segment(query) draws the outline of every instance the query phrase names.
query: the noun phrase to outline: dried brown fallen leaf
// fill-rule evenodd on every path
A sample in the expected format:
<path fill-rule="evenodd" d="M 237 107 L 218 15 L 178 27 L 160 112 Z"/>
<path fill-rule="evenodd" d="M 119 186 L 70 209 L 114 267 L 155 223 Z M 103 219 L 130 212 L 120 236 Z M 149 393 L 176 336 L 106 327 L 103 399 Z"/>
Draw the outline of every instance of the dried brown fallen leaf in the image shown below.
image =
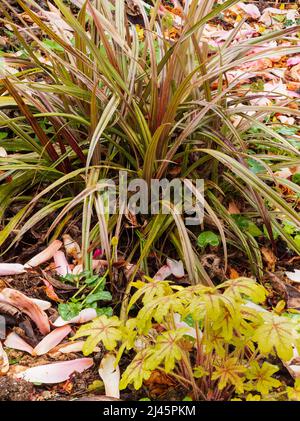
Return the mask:
<path fill-rule="evenodd" d="M 237 205 L 234 201 L 231 201 L 228 206 L 228 213 L 231 214 L 240 214 L 240 211 Z"/>
<path fill-rule="evenodd" d="M 40 278 L 44 283 L 44 279 L 49 282 L 52 286 L 60 290 L 65 291 L 73 291 L 77 289 L 76 286 L 69 285 L 62 282 L 48 274 L 47 273 L 46 271 L 42 270 L 41 271 L 42 275 L 43 273 L 43 279 L 42 277 Z"/>
<path fill-rule="evenodd" d="M 44 289 L 46 294 L 48 298 L 56 302 L 61 302 L 64 301 L 60 299 L 57 295 L 51 283 L 46 280 L 47 279 L 41 278 L 40 278 L 43 282 L 45 285 Z"/>
<path fill-rule="evenodd" d="M 236 279 L 240 277 L 240 276 L 237 270 L 231 267 L 228 268 L 229 272 L 229 279 Z"/>
<path fill-rule="evenodd" d="M 277 259 L 275 255 L 272 250 L 266 247 L 262 247 L 261 250 L 263 258 L 267 265 L 267 269 L 274 273 L 275 270 L 275 265 L 277 261 Z"/>
<path fill-rule="evenodd" d="M 72 257 L 76 263 L 80 263 L 79 262 L 81 258 L 81 250 L 79 245 L 69 234 L 65 234 L 62 236 L 65 250 L 68 257 Z"/>

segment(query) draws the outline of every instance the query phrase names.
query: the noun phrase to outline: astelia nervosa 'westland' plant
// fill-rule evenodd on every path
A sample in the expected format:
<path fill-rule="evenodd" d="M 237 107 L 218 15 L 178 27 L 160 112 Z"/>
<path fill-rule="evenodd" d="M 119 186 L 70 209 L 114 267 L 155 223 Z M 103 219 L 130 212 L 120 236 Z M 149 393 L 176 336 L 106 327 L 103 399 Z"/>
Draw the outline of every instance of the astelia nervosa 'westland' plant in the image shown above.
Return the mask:
<path fill-rule="evenodd" d="M 226 73 L 247 61 L 253 61 L 276 54 L 291 54 L 299 52 L 299 45 L 278 46 L 275 51 L 257 48 L 270 40 L 287 39 L 299 28 L 292 27 L 235 43 L 234 38 L 243 22 L 239 23 L 223 46 L 213 51 L 202 35 L 205 24 L 237 1 L 229 0 L 217 6 L 214 0 L 186 2 L 176 40 L 168 38 L 167 23 L 159 13 L 160 0 L 154 1 L 152 9 L 140 0 L 136 0 L 144 23 L 142 30 L 127 20 L 125 1 L 75 1 L 81 8 L 75 13 L 61 0 L 57 0 L 49 12 L 32 0 L 18 2 L 24 13 L 16 15 L 6 0 L 0 4 L 4 15 L 2 22 L 9 25 L 22 56 L 4 55 L 0 84 L 0 125 L 9 135 L 0 142 L 9 155 L 1 160 L 0 212 L 3 228 L 0 238 L 4 250 L 21 239 L 25 233 L 43 221 L 46 236 L 57 237 L 69 221 L 82 219 L 82 248 L 86 268 L 90 269 L 90 251 L 100 244 L 109 262 L 109 276 L 112 277 L 112 266 L 120 251 L 129 262 L 136 261 L 145 271 L 148 255 L 155 249 L 160 256 L 172 250 L 183 259 L 191 282 L 211 285 L 211 281 L 202 265 L 196 240 L 201 230 L 212 231 L 219 237 L 224 250 L 224 269 L 226 269 L 227 249 L 240 250 L 248 257 L 252 272 L 261 277 L 263 266 L 258 241 L 261 234 L 275 246 L 275 235 L 280 235 L 291 249 L 298 250 L 297 242 L 281 226 L 286 219 L 299 228 L 299 216 L 293 205 L 285 200 L 277 189 L 277 182 L 289 187 L 296 198 L 300 186 L 287 179 L 277 179 L 274 173 L 281 167 L 293 166 L 299 159 L 299 152 L 288 137 L 273 129 L 269 114 L 285 112 L 287 99 L 281 96 L 269 106 L 250 105 L 247 96 L 241 96 L 239 76 L 228 82 Z M 120 170 L 127 171 L 128 180 L 142 176 L 148 183 L 153 178 L 172 177 L 173 165 L 190 188 L 196 190 L 192 180 L 205 179 L 205 214 L 203 226 L 186 227 L 181 216 L 172 211 L 167 215 L 145 215 L 133 232 L 133 242 L 129 245 L 124 215 L 103 215 L 99 184 L 106 178 L 117 178 Z M 243 203 L 244 220 L 234 218 L 228 211 L 227 196 L 239 195 Z M 259 225 L 254 233 L 246 225 L 254 221 Z M 114 235 L 119 241 L 112 254 L 111 240 Z M 290 108 L 289 114 L 299 116 L 299 110 Z M 53 220 L 49 227 L 49 215 Z"/>

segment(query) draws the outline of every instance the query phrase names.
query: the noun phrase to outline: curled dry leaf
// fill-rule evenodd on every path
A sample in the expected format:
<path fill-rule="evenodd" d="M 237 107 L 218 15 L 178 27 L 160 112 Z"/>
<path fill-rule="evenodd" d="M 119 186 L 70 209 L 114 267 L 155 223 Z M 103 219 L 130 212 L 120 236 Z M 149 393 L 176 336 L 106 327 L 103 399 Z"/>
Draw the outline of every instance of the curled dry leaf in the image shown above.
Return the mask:
<path fill-rule="evenodd" d="M 34 349 L 33 351 L 33 355 L 41 355 L 45 354 L 59 344 L 71 331 L 71 327 L 67 325 L 58 328 L 54 330 L 46 336 L 43 339 Z"/>
<path fill-rule="evenodd" d="M 15 307 L 29 316 L 35 323 L 39 329 L 42 334 L 49 334 L 50 328 L 48 317 L 44 311 L 34 302 L 24 294 L 14 289 L 8 288 L 4 288 L 0 294 L 0 302 L 6 303 Z"/>
<path fill-rule="evenodd" d="M 13 275 L 21 274 L 25 272 L 25 268 L 22 264 L 10 263 L 0 263 L 0 276 Z"/>
<path fill-rule="evenodd" d="M 0 375 L 4 375 L 8 372 L 9 368 L 9 362 L 8 357 L 2 346 L 2 344 L 0 341 Z"/>
<path fill-rule="evenodd" d="M 119 367 L 116 363 L 116 356 L 108 352 L 101 361 L 99 369 L 99 374 L 104 383 L 106 396 L 120 399 L 120 391 L 119 387 L 120 379 L 120 372 Z"/>
<path fill-rule="evenodd" d="M 43 282 L 45 285 L 45 292 L 48 298 L 56 302 L 62 302 L 62 301 L 57 295 L 51 283 L 46 280 L 47 279 L 40 278 Z"/>
<path fill-rule="evenodd" d="M 46 286 L 50 284 L 54 287 L 60 290 L 65 291 L 73 291 L 77 289 L 76 286 L 69 285 L 62 282 L 57 279 L 54 278 L 45 271 L 43 270 L 41 270 L 43 277 L 40 277 L 40 278 L 44 283 Z M 48 282 L 47 284 L 45 281 L 45 280 Z"/>
<path fill-rule="evenodd" d="M 48 4 L 49 10 L 50 11 L 46 11 L 42 9 L 40 10 L 41 15 L 47 19 L 49 23 L 48 24 L 53 30 L 55 33 L 59 34 L 63 31 L 66 37 L 71 38 L 73 30 L 62 17 L 59 9 L 54 6 L 49 2 Z"/>
<path fill-rule="evenodd" d="M 11 332 L 7 337 L 4 343 L 5 346 L 9 348 L 26 352 L 30 354 L 32 354 L 33 350 L 33 348 L 15 332 Z"/>
<path fill-rule="evenodd" d="M 79 244 L 74 240 L 72 238 L 69 234 L 65 234 L 62 236 L 65 250 L 68 257 L 72 257 L 77 263 L 81 258 L 81 250 Z"/>
<path fill-rule="evenodd" d="M 20 378 L 29 382 L 38 383 L 42 383 L 51 384 L 60 383 L 69 379 L 72 373 L 76 372 L 80 373 L 89 368 L 93 365 L 93 358 L 81 358 L 78 359 L 37 366 L 27 369 L 15 375 L 16 378 Z"/>
<path fill-rule="evenodd" d="M 53 256 L 55 265 L 55 269 L 58 275 L 62 276 L 66 276 L 66 275 L 71 273 L 72 272 L 70 268 L 66 258 L 64 252 L 60 251 L 56 251 Z"/>
<path fill-rule="evenodd" d="M 240 214 L 240 210 L 237 205 L 234 201 L 231 201 L 228 206 L 228 213 L 231 214 Z"/>
<path fill-rule="evenodd" d="M 70 324 L 74 323 L 75 324 L 79 324 L 88 322 L 92 320 L 97 317 L 97 313 L 95 309 L 93 308 L 88 308 L 81 310 L 77 316 L 69 320 L 64 320 L 61 316 L 56 319 L 53 323 L 53 326 L 59 327 Z"/>
<path fill-rule="evenodd" d="M 275 268 L 275 265 L 277 261 L 277 259 L 275 255 L 272 250 L 266 247 L 262 247 L 261 250 L 264 261 L 267 263 L 267 268 L 272 272 L 274 272 Z"/>
<path fill-rule="evenodd" d="M 129 280 L 136 269 L 136 265 L 134 264 L 129 263 L 125 266 L 124 270 L 124 274 L 127 280 Z"/>
<path fill-rule="evenodd" d="M 30 268 L 38 266 L 43 263 L 44 263 L 52 258 L 57 251 L 61 248 L 62 244 L 62 242 L 58 240 L 54 240 L 48 247 L 28 261 L 24 266 L 26 270 L 26 268 Z"/>
<path fill-rule="evenodd" d="M 13 317 L 18 317 L 20 313 L 18 309 L 12 306 L 5 303 L 0 302 L 0 312 L 1 314 L 5 314 L 9 315 Z"/>
<path fill-rule="evenodd" d="M 232 267 L 229 266 L 228 268 L 229 274 L 229 279 L 236 279 L 240 277 L 240 275 L 236 269 Z"/>

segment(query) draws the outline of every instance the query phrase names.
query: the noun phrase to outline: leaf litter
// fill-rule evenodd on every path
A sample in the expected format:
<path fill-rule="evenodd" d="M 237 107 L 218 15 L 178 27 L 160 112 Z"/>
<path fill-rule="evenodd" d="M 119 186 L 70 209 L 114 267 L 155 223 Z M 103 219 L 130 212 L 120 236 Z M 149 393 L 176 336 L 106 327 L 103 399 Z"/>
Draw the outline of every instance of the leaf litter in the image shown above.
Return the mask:
<path fill-rule="evenodd" d="M 51 384 L 64 383 L 64 393 L 72 390 L 72 380 L 76 374 L 94 369 L 91 380 L 97 371 L 95 367 L 95 358 L 82 358 L 84 341 L 68 341 L 67 336 L 75 332 L 77 324 L 89 322 L 96 318 L 97 312 L 95 308 L 84 308 L 78 311 L 76 315 L 66 320 L 50 307 L 51 303 L 42 299 L 40 295 L 52 302 L 52 306 L 65 301 L 64 295 L 79 290 L 74 284 L 60 280 L 69 275 L 75 277 L 83 272 L 81 249 L 69 234 L 64 234 L 61 241 L 56 239 L 45 249 L 24 263 L 0 263 L 0 277 L 6 282 L 17 278 L 15 289 L 4 285 L 0 291 L 0 311 L 14 316 L 20 313 L 31 322 L 39 340 L 33 347 L 12 329 L 0 346 L 0 373 L 6 377 L 0 379 L 0 391 L 2 382 L 11 382 L 10 390 L 19 391 L 27 400 L 38 399 L 34 386 L 26 382 Z M 233 83 L 239 86 L 242 93 L 248 97 L 251 105 L 268 105 L 275 102 L 280 105 L 287 97 L 300 98 L 300 55 L 288 55 L 289 49 L 295 44 L 295 40 L 287 39 L 270 41 L 257 49 L 267 57 L 252 61 L 251 54 L 257 52 L 256 47 L 250 48 L 246 53 L 244 64 L 239 67 L 224 74 L 223 86 Z M 234 35 L 234 43 L 261 35 L 272 29 L 282 29 L 288 23 L 291 27 L 299 22 L 300 16 L 296 9 L 283 10 L 278 8 L 270 7 L 260 10 L 255 4 L 245 4 L 240 2 L 229 9 L 219 21 L 206 23 L 203 33 L 203 45 L 209 45 L 210 49 L 222 48 L 228 39 Z M 97 361 L 99 375 L 103 379 L 106 395 L 116 398 L 120 398 L 119 387 L 120 373 L 113 354 L 101 355 L 101 362 Z M 300 269 L 290 268 L 286 272 L 284 266 L 279 274 L 285 289 L 288 307 L 295 308 L 291 303 L 292 288 L 295 296 L 300 293 L 296 286 L 300 281 Z M 173 276 L 184 281 L 185 274 L 182 261 L 168 258 L 165 265 L 159 267 L 153 279 L 159 280 L 168 279 Z M 40 11 L 40 15 L 59 34 L 62 30 L 70 38 L 72 30 L 61 17 L 59 10 L 49 3 L 49 11 Z M 170 38 L 176 39 L 180 33 L 183 8 L 180 2 L 176 2 L 176 7 L 161 7 L 160 13 L 163 17 L 167 13 L 175 14 L 174 27 L 168 30 Z M 155 370 L 145 384 L 151 388 L 161 386 L 153 394 L 159 396 L 163 387 L 173 385 L 172 380 Z M 261 251 L 268 271 L 274 272 L 280 263 L 270 247 L 262 247 Z M 274 124 L 283 125 L 288 129 L 298 124 L 298 119 L 287 114 L 278 113 L 274 118 Z M 30 276 L 39 286 L 42 281 L 43 286 L 35 287 L 34 296 L 18 289 L 22 281 L 23 276 Z M 26 361 L 21 352 L 19 362 L 10 365 L 10 355 L 13 350 L 25 352 L 34 357 L 45 356 L 46 361 L 39 360 L 37 366 L 33 359 Z M 291 168 L 281 168 L 276 174 L 279 178 L 291 180 L 294 174 L 299 173 L 299 165 Z M 97 259 L 100 254 L 95 251 L 92 270 L 102 272 L 108 267 L 108 261 Z M 296 377 L 300 375 L 300 365 L 292 363 L 300 357 L 296 353 L 287 368 Z M 230 214 L 240 214 L 241 210 L 235 201 L 231 201 L 228 210 Z M 218 238 L 207 238 L 207 234 L 202 244 L 212 247 L 219 245 Z M 191 336 L 195 337 L 195 330 L 182 321 L 175 315 L 177 327 L 188 327 Z M 230 278 L 236 278 L 240 269 L 233 259 Z M 68 360 L 51 362 L 51 352 L 55 355 L 59 353 Z M 267 51 L 277 46 L 279 52 L 270 57 Z M 0 156 L 5 157 L 7 152 L 1 147 Z M 210 276 L 220 275 L 217 268 Z M 50 398 L 59 395 L 56 389 Z M 235 31 L 242 19 L 246 21 Z M 97 347 L 98 354 L 103 354 L 101 349 Z M 235 120 L 234 125 L 240 124 L 240 120 Z M 76 0 L 75 4 L 81 4 L 81 0 Z M 269 96 L 265 99 L 265 92 L 269 92 Z M 260 306 L 249 302 L 249 306 Z M 83 392 L 85 394 L 89 379 Z M 50 262 L 50 266 L 41 269 Z M 262 307 L 260 311 L 268 311 Z M 26 339 L 26 332 L 22 330 Z"/>

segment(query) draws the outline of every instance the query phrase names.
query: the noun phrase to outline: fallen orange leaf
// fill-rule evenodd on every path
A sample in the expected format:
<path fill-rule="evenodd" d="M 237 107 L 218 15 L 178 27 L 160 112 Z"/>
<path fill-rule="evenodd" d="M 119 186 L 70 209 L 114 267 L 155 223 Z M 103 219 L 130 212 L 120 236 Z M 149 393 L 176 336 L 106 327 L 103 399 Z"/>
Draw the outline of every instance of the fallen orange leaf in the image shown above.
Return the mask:
<path fill-rule="evenodd" d="M 236 279 L 240 277 L 239 273 L 234 268 L 230 267 L 229 268 L 229 278 L 232 279 Z"/>
<path fill-rule="evenodd" d="M 238 207 L 234 201 L 231 201 L 228 206 L 228 210 L 229 214 L 240 214 L 240 211 Z"/>

